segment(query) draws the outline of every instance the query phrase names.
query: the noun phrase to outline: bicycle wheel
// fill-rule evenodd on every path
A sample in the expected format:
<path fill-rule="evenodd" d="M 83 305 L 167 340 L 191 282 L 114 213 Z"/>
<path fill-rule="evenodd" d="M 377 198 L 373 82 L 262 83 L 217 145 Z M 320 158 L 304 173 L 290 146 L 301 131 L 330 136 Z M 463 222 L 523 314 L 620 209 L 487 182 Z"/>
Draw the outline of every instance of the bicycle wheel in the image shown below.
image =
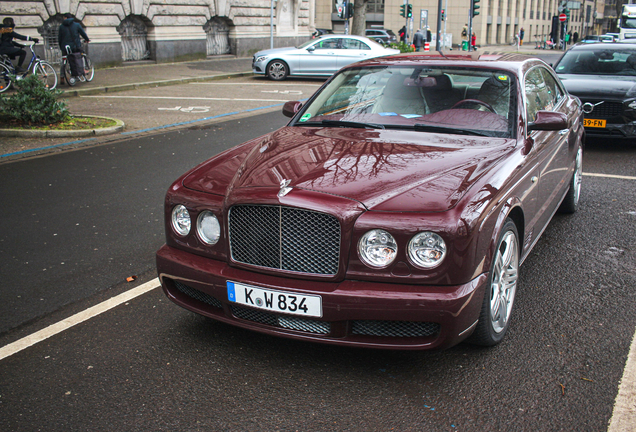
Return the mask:
<path fill-rule="evenodd" d="M 10 70 L 4 64 L 0 64 L 0 93 L 6 92 L 10 88 L 12 83 L 10 75 L 11 75 Z"/>
<path fill-rule="evenodd" d="M 53 90 L 56 88 L 58 81 L 58 77 L 56 72 L 54 68 L 48 62 L 40 61 L 35 65 L 33 73 L 44 83 L 45 87 L 49 90 Z"/>
<path fill-rule="evenodd" d="M 95 71 L 92 62 L 89 57 L 85 54 L 82 55 L 83 58 L 84 70 L 85 77 L 87 82 L 88 81 L 89 82 L 93 80 Z"/>
<path fill-rule="evenodd" d="M 70 86 L 74 86 L 77 82 L 76 78 L 72 76 L 71 71 L 70 65 L 68 61 L 69 60 L 64 60 L 62 64 L 62 71 L 63 75 L 62 75 L 65 82 Z"/>

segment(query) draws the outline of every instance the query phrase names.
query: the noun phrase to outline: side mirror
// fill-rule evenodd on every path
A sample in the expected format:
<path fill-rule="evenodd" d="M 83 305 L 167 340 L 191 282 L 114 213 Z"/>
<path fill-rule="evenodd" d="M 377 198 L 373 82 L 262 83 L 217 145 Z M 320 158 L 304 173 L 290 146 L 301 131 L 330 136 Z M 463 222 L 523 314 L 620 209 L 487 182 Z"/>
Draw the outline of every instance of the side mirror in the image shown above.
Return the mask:
<path fill-rule="evenodd" d="M 282 111 L 283 115 L 290 118 L 294 116 L 295 114 L 299 112 L 302 106 L 302 103 L 298 101 L 287 101 L 283 106 Z"/>
<path fill-rule="evenodd" d="M 528 123 L 527 128 L 528 132 L 536 130 L 541 131 L 556 131 L 568 128 L 567 116 L 563 113 L 550 111 L 538 111 L 534 122 Z"/>
<path fill-rule="evenodd" d="M 315 50 L 315 46 L 313 45 L 309 47 L 308 46 L 307 51 L 311 53 L 312 52 Z"/>

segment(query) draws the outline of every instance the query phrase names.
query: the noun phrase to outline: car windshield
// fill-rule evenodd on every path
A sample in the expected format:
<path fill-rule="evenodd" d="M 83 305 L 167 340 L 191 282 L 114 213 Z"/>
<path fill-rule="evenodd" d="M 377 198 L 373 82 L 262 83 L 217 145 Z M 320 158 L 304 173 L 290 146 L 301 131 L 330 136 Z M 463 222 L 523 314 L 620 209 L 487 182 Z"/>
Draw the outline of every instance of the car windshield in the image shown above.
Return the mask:
<path fill-rule="evenodd" d="M 608 48 L 603 49 L 589 50 L 573 50 L 566 53 L 556 67 L 556 72 L 560 74 L 582 74 L 605 75 L 617 75 L 636 76 L 636 50 L 632 49 Z"/>
<path fill-rule="evenodd" d="M 332 126 L 414 130 L 469 135 L 500 137 L 515 137 L 516 96 L 514 76 L 505 71 L 454 67 L 434 67 L 428 66 L 406 67 L 389 66 L 348 69 L 335 76 L 303 111 L 295 126 Z"/>

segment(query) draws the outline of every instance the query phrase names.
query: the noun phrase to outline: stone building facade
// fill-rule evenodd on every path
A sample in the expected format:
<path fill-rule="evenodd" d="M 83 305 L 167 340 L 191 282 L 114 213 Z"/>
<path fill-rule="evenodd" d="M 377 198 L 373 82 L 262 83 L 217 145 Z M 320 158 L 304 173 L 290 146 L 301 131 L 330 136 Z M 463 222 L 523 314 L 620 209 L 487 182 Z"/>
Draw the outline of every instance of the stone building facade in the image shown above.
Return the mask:
<path fill-rule="evenodd" d="M 96 66 L 115 66 L 131 61 L 150 60 L 158 62 L 170 62 L 204 58 L 208 56 L 228 54 L 248 56 L 261 49 L 269 48 L 272 40 L 275 47 L 295 45 L 306 41 L 314 30 L 315 0 L 71 0 L 2 0 L 1 4 L 0 19 L 9 16 L 14 18 L 19 33 L 43 39 L 44 44 L 38 45 L 39 53 L 51 62 L 58 63 L 61 55 L 57 46 L 57 30 L 63 19 L 63 14 L 70 12 L 81 22 L 90 38 L 89 53 Z"/>
<path fill-rule="evenodd" d="M 559 7 L 563 0 L 480 0 L 479 14 L 473 19 L 473 30 L 476 36 L 478 46 L 503 44 L 510 43 L 515 35 L 524 27 L 524 44 L 534 44 L 549 38 L 553 27 L 553 19 L 559 15 Z M 410 29 L 409 34 L 428 25 L 434 34 L 437 30 L 438 0 L 409 0 L 413 10 L 413 16 L 410 20 L 400 16 L 400 6 L 406 1 L 402 0 L 368 0 L 366 28 L 375 26 L 390 29 L 397 33 L 400 28 L 405 25 Z M 568 31 L 577 32 L 580 38 L 587 34 L 595 34 L 601 31 L 600 21 L 603 17 L 604 0 L 571 0 L 566 2 L 570 11 L 570 19 L 568 23 Z M 444 0 L 445 19 L 442 23 L 442 34 L 447 34 L 446 41 L 456 49 L 461 43 L 461 34 L 463 26 L 468 23 L 468 13 L 470 6 L 470 0 Z M 337 17 L 334 0 L 316 0 L 316 28 L 332 28 L 337 31 L 344 29 L 343 20 Z"/>

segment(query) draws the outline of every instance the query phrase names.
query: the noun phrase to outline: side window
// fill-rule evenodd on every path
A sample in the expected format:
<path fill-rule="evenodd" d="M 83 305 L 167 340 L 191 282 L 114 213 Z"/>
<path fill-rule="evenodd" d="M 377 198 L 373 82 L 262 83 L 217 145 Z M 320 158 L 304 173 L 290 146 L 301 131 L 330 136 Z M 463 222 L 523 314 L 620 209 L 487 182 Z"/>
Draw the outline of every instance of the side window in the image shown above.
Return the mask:
<path fill-rule="evenodd" d="M 319 42 L 315 45 L 317 50 L 322 49 L 337 49 L 338 45 L 338 38 L 331 38 L 329 39 L 323 40 Z"/>
<path fill-rule="evenodd" d="M 364 43 L 358 40 L 354 39 L 342 39 L 343 43 L 342 45 L 342 49 L 368 50 L 371 48 L 369 46 Z"/>
<path fill-rule="evenodd" d="M 534 68 L 527 73 L 525 79 L 525 86 L 527 121 L 531 122 L 535 120 L 537 111 L 544 110 L 551 110 L 554 104 L 554 100 L 550 95 L 542 74 L 540 68 Z"/>
<path fill-rule="evenodd" d="M 559 104 L 563 98 L 564 94 L 554 78 L 551 73 L 544 68 L 541 68 L 549 94 L 553 100 L 555 106 Z"/>

